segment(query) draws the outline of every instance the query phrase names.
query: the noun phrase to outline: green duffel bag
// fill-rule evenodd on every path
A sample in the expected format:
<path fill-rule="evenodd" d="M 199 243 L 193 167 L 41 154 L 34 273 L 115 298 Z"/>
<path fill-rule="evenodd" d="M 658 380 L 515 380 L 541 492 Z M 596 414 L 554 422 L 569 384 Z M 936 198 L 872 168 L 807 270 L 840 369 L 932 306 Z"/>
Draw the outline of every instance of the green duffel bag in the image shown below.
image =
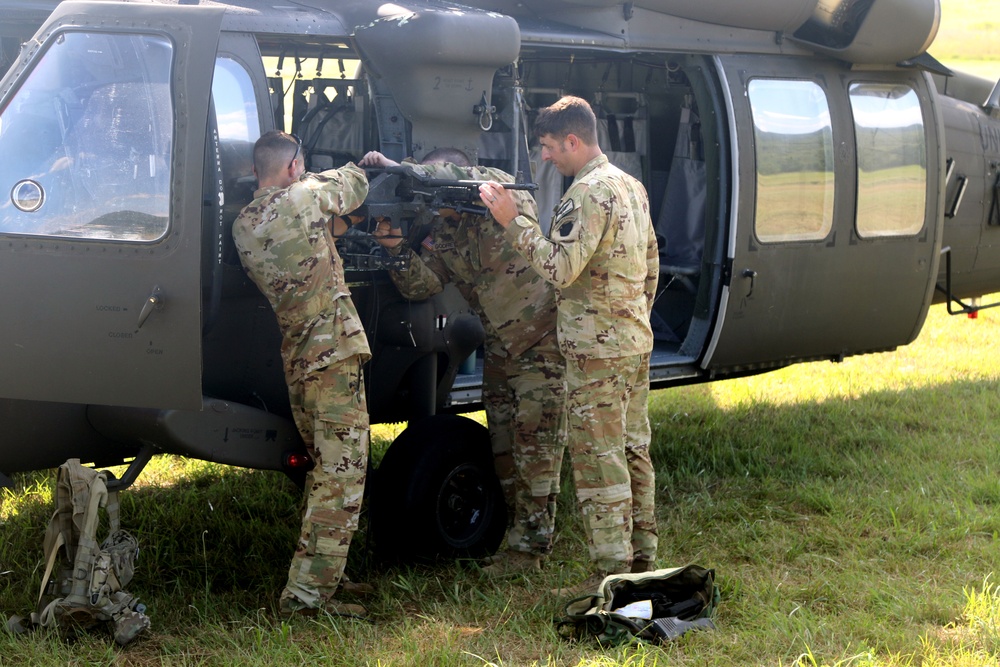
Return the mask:
<path fill-rule="evenodd" d="M 638 639 L 655 643 L 665 643 L 695 629 L 711 629 L 715 628 L 712 618 L 720 597 L 713 570 L 694 565 L 663 569 L 642 573 L 608 575 L 594 593 L 573 599 L 565 606 L 565 616 L 556 620 L 557 628 L 561 636 L 569 639 L 596 638 L 601 645 L 613 645 Z"/>

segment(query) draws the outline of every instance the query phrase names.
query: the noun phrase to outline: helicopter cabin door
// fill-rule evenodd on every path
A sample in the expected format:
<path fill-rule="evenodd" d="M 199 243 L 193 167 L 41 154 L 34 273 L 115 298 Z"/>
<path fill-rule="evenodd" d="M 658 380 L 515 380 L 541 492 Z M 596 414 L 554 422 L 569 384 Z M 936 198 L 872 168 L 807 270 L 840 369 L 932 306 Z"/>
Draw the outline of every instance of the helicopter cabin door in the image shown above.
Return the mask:
<path fill-rule="evenodd" d="M 841 358 L 853 354 L 887 350 L 914 340 L 929 308 L 937 274 L 940 241 L 938 185 L 942 160 L 934 100 L 925 75 L 915 69 L 855 70 L 834 61 L 744 56 L 719 58 L 731 102 L 734 163 L 739 165 L 734 191 L 726 277 L 718 321 L 702 364 L 709 371 L 730 372 L 775 367 L 798 361 Z"/>
<path fill-rule="evenodd" d="M 0 309 L 0 397 L 77 403 L 184 409 L 201 408 L 201 325 L 200 250 L 205 139 L 214 62 L 222 15 L 222 9 L 179 5 L 70 2 L 59 5 L 0 84 Z"/>

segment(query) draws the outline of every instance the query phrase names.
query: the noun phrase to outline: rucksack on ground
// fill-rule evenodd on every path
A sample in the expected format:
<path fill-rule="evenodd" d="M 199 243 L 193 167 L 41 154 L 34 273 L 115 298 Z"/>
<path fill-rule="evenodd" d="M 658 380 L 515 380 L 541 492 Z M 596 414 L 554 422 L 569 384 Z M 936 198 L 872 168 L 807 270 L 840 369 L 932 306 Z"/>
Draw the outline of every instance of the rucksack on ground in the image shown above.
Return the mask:
<path fill-rule="evenodd" d="M 606 647 L 638 639 L 654 643 L 665 643 L 695 629 L 714 629 L 712 618 L 720 596 L 713 570 L 694 565 L 682 567 L 662 569 L 644 573 L 618 574 L 607 576 L 593 593 L 573 599 L 566 605 L 564 617 L 556 620 L 559 635 L 571 639 L 593 638 Z"/>
<path fill-rule="evenodd" d="M 7 627 L 16 632 L 22 632 L 34 626 L 56 629 L 65 637 L 78 631 L 91 629 L 103 623 L 110 624 L 116 643 L 125 645 L 151 626 L 143 604 L 125 589 L 133 577 L 139 547 L 136 538 L 120 528 L 117 491 L 109 491 L 107 487 L 109 472 L 83 467 L 78 459 L 70 459 L 59 467 L 54 496 L 55 510 L 44 538 L 44 570 L 36 611 L 31 614 L 30 620 L 17 617 L 10 619 Z M 100 544 L 97 537 L 103 515 L 106 519 L 108 535 Z"/>

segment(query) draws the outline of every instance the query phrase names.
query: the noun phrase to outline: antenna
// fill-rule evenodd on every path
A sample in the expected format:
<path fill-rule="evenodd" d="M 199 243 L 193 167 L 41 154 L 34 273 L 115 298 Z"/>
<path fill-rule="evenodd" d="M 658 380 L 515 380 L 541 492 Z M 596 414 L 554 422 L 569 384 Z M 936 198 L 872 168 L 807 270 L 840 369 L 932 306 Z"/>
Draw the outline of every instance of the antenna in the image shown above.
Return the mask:
<path fill-rule="evenodd" d="M 994 86 L 992 91 L 983 106 L 990 114 L 993 118 L 1000 117 L 1000 78 Z"/>

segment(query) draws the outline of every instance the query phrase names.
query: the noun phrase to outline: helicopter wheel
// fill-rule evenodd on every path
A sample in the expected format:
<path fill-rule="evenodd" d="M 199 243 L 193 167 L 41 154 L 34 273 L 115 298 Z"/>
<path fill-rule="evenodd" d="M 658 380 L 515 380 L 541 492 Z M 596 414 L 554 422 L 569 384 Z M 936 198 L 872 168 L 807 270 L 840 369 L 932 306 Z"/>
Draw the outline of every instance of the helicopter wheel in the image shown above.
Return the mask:
<path fill-rule="evenodd" d="M 385 561 L 479 558 L 495 553 L 506 531 L 507 511 L 501 487 L 495 473 L 488 431 L 485 427 L 467 418 L 451 415 L 437 415 L 413 423 L 393 442 L 375 473 L 371 498 L 370 528 L 378 557 Z"/>

